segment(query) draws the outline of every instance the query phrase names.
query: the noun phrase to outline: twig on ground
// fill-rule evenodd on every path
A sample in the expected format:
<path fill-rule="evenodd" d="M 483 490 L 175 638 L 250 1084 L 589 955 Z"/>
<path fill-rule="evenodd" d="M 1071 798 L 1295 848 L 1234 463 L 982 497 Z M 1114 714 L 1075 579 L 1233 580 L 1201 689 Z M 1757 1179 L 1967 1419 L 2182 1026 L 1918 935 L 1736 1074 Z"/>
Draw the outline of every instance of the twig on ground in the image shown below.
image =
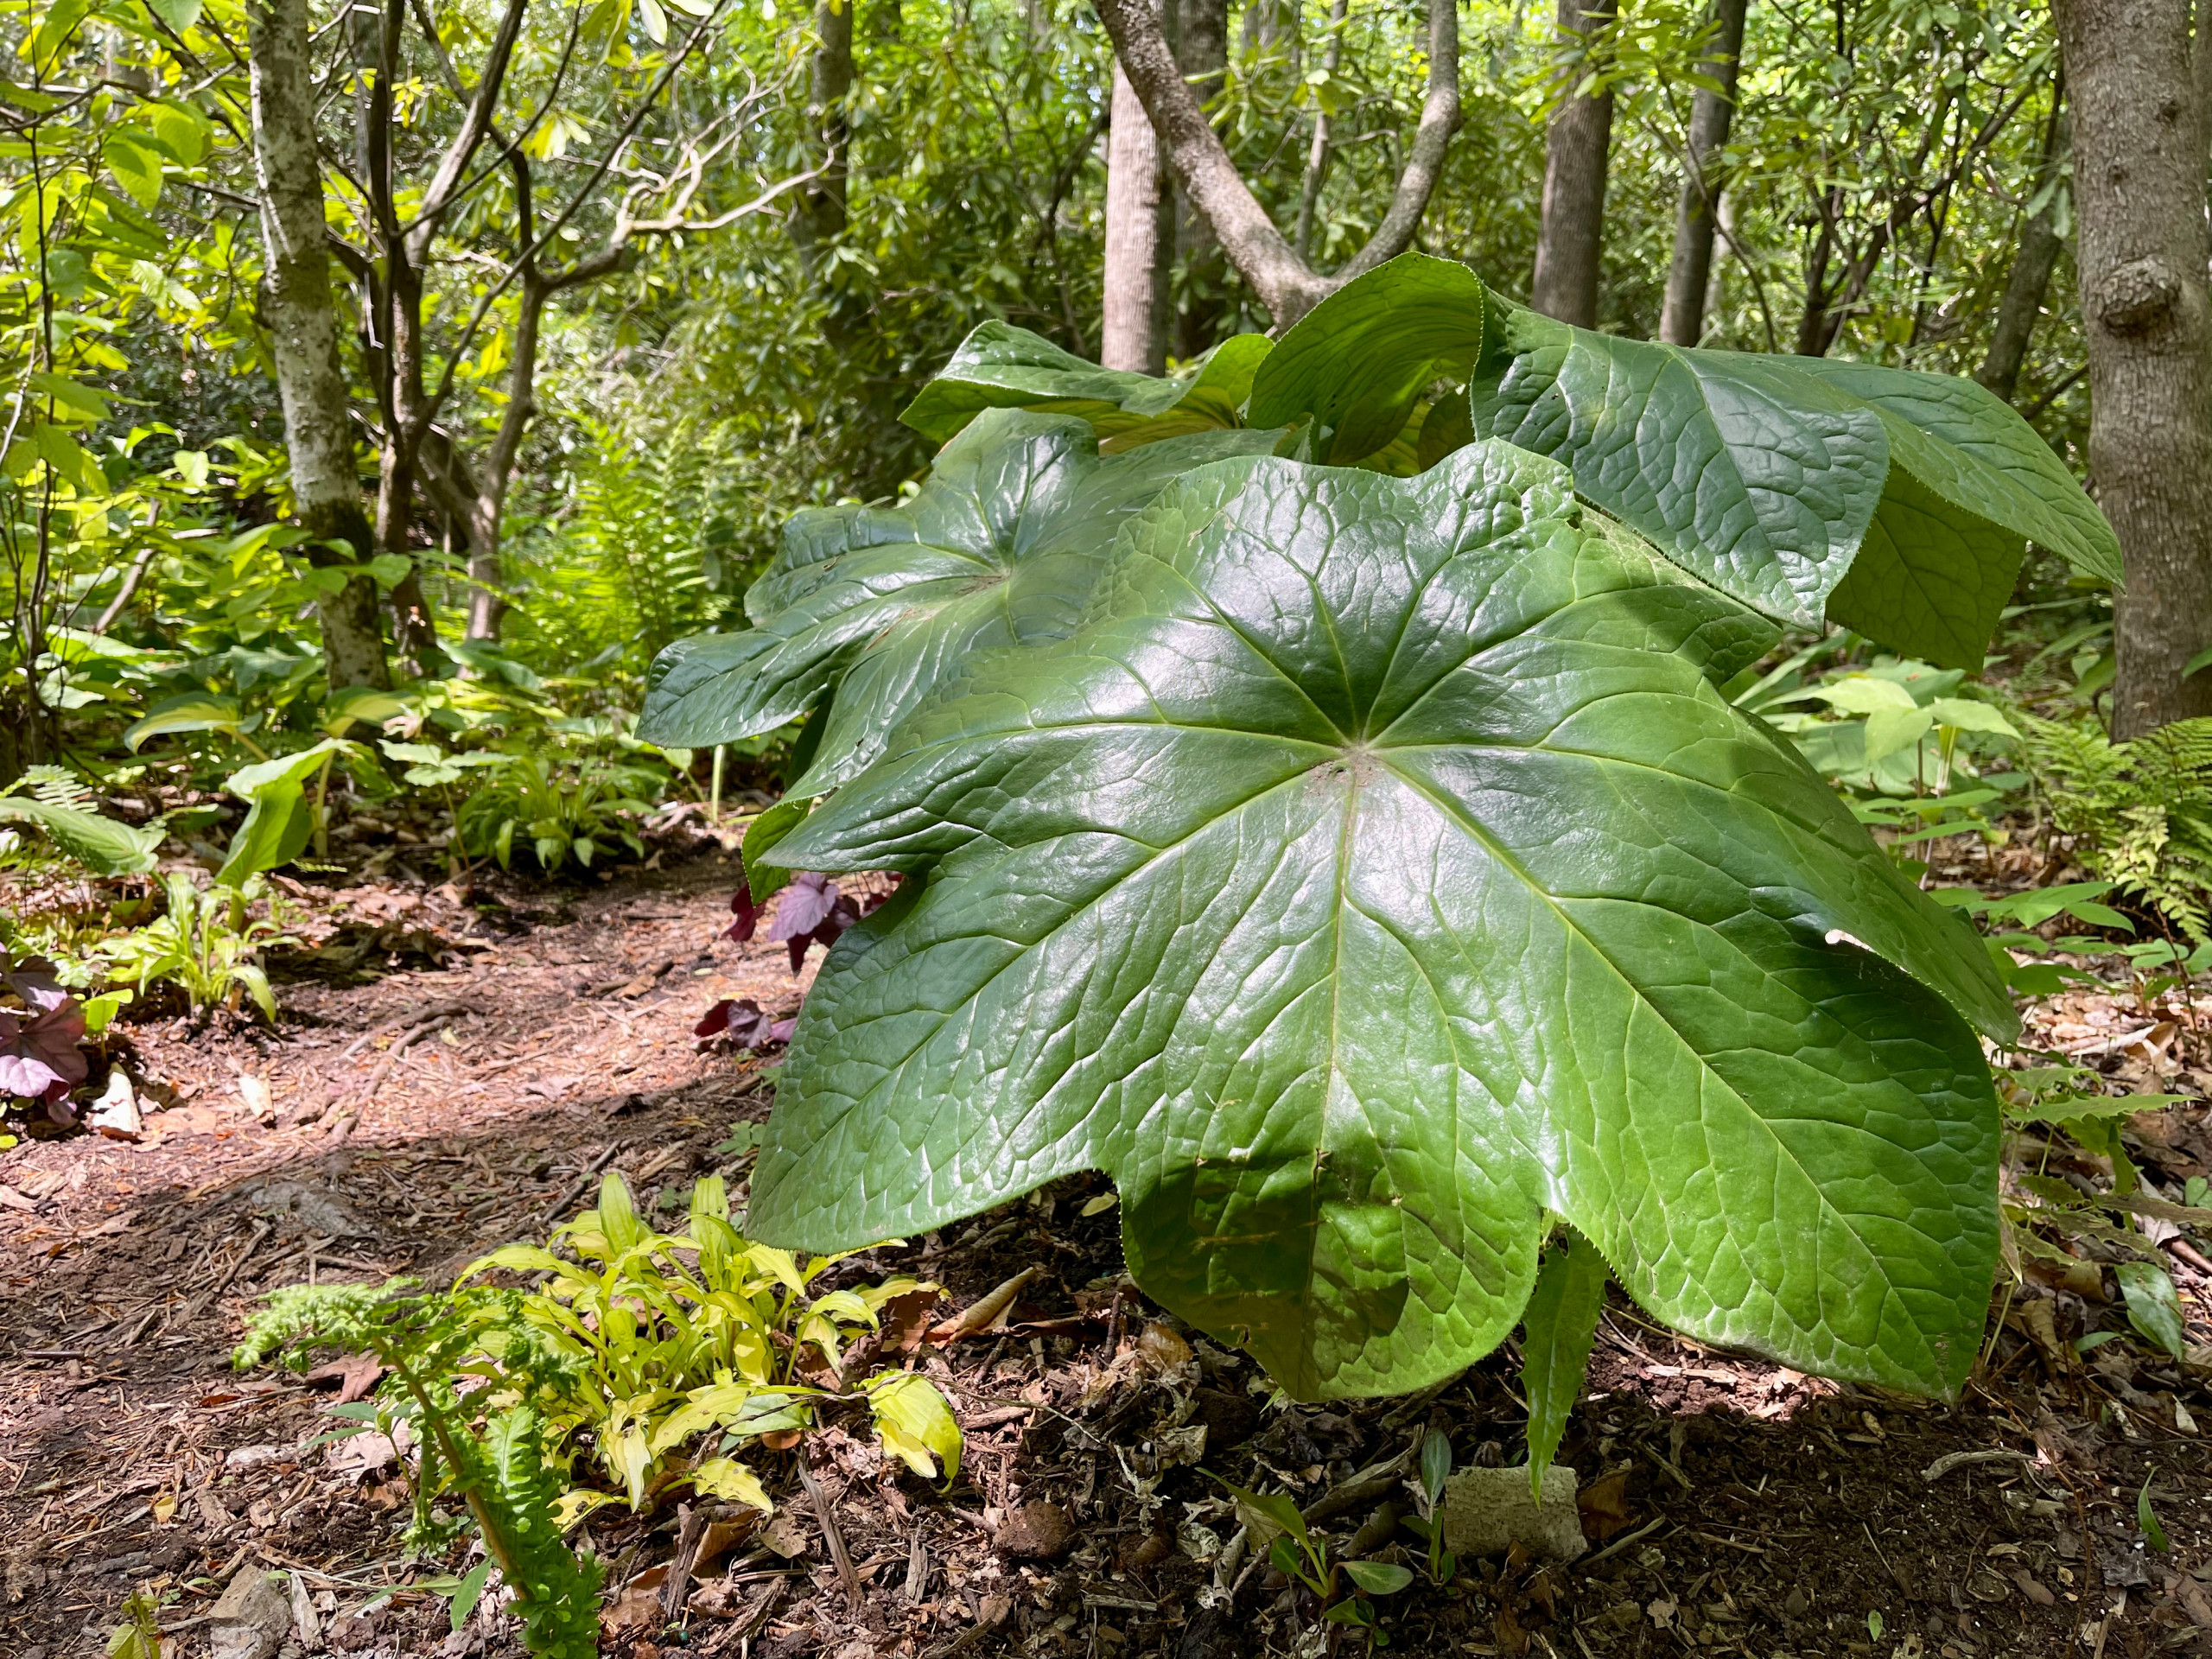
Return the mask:
<path fill-rule="evenodd" d="M 1956 1452 L 1942 1456 L 1921 1472 L 1923 1481 L 1932 1484 L 1958 1468 L 1978 1464 L 2002 1461 L 2033 1462 L 2029 1454 L 2012 1449 L 1993 1448 Z"/>
<path fill-rule="evenodd" d="M 1590 1567 L 1615 1554 L 1643 1538 L 1667 1523 L 1668 1517 L 1662 1516 L 1654 1519 L 1637 1529 L 1613 1541 L 1599 1550 L 1584 1558 L 1576 1565 L 1586 1571 Z"/>
<path fill-rule="evenodd" d="M 857 1611 L 862 1599 L 861 1582 L 852 1561 L 828 1496 L 804 1462 L 803 1454 L 798 1464 L 798 1476 L 815 1512 L 838 1573 L 846 1586 L 849 1605 Z"/>

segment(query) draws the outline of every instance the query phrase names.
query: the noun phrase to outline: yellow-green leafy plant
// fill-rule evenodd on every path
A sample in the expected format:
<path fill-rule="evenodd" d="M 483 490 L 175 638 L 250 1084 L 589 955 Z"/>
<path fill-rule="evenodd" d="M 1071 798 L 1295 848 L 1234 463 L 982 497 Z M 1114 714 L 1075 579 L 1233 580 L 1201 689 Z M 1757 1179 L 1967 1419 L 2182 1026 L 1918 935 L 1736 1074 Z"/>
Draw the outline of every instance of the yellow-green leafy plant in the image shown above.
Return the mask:
<path fill-rule="evenodd" d="M 449 1541 L 454 1526 L 435 1510 L 439 1498 L 457 1496 L 518 1600 L 531 1652 L 563 1658 L 592 1651 L 599 1565 L 569 1550 L 563 1535 L 593 1508 L 625 1500 L 636 1509 L 673 1486 L 774 1510 L 759 1471 L 731 1454 L 769 1437 L 802 1433 L 825 1404 L 845 1398 L 866 1403 L 886 1451 L 925 1478 L 957 1473 L 962 1437 L 945 1399 L 927 1379 L 899 1369 L 881 1369 L 848 1389 L 838 1371 L 855 1336 L 877 1328 L 879 1310 L 896 1297 L 935 1298 L 936 1287 L 899 1277 L 859 1289 L 812 1290 L 837 1257 L 806 1262 L 744 1238 L 730 1223 L 725 1185 L 716 1177 L 698 1182 L 683 1231 L 660 1234 L 639 1214 L 620 1175 L 608 1173 L 594 1207 L 554 1233 L 550 1248 L 513 1244 L 474 1262 L 447 1292 L 427 1292 L 408 1279 L 378 1286 L 295 1287 L 272 1294 L 234 1357 L 242 1368 L 281 1354 L 297 1365 L 322 1351 L 371 1353 L 391 1372 L 372 1400 L 335 1408 L 340 1436 L 377 1431 L 420 1447 L 410 1541 L 418 1549 Z M 579 1484 L 575 1463 L 586 1453 L 617 1491 Z M 494 1269 L 546 1276 L 528 1289 L 484 1282 Z"/>
<path fill-rule="evenodd" d="M 541 1400 L 554 1457 L 574 1457 L 586 1447 L 614 1492 L 576 1484 L 562 1498 L 563 1522 L 622 1497 L 634 1510 L 664 1485 L 688 1483 L 693 1491 L 773 1510 L 756 1469 L 733 1454 L 765 1439 L 808 1428 L 820 1403 L 842 1393 L 838 1369 L 854 1338 L 877 1327 L 880 1309 L 894 1299 L 936 1290 L 903 1276 L 860 1288 L 814 1292 L 818 1277 L 843 1256 L 798 1257 L 744 1238 L 731 1224 L 725 1183 L 713 1176 L 696 1184 L 683 1231 L 660 1234 L 639 1213 L 622 1177 L 612 1171 L 603 1179 L 596 1205 L 555 1232 L 552 1249 L 516 1243 L 488 1254 L 461 1274 L 459 1287 L 494 1268 L 550 1276 L 520 1304 L 521 1316 L 548 1344 L 578 1362 Z M 933 1383 L 904 1370 L 883 1370 L 858 1383 L 886 1450 L 925 1478 L 957 1471 L 959 1428 Z M 686 1446 L 710 1433 L 716 1438 L 694 1462 L 677 1462 Z"/>
<path fill-rule="evenodd" d="M 215 886 L 203 891 L 184 872 L 171 872 L 163 878 L 165 913 L 143 925 L 99 944 L 99 952 L 111 965 L 116 978 L 130 981 L 142 995 L 149 984 L 172 982 L 183 992 L 194 1020 L 204 1020 L 217 1006 L 237 1009 L 248 996 L 272 1022 L 276 1015 L 276 998 L 258 955 L 265 946 L 288 942 L 279 918 L 251 917 L 248 907 L 266 894 L 261 876 L 250 876 L 241 887 Z"/>

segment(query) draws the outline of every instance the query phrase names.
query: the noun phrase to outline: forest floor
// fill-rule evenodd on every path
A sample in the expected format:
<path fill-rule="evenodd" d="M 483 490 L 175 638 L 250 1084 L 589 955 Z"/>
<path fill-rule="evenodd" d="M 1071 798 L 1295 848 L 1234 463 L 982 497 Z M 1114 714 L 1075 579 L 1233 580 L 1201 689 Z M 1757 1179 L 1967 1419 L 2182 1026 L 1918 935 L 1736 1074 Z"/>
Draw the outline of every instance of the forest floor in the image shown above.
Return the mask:
<path fill-rule="evenodd" d="M 207 1609 L 240 1570 L 288 1569 L 301 1591 L 284 1653 L 403 1658 L 518 1654 L 515 1623 L 490 1599 L 457 1633 L 419 1580 L 445 1569 L 404 1560 L 404 1471 L 317 1440 L 343 1379 L 232 1371 L 227 1360 L 256 1297 L 287 1283 L 440 1275 L 581 1208 L 595 1169 L 621 1170 L 644 1205 L 719 1167 L 740 1186 L 751 1155 L 716 1150 L 768 1108 L 756 1060 L 694 1052 L 690 1028 L 715 997 L 748 995 L 784 1015 L 802 995 L 780 945 L 719 941 L 736 866 L 712 851 L 674 868 L 569 887 L 302 888 L 321 946 L 290 957 L 278 1028 L 136 1027 L 129 1065 L 156 1106 L 137 1143 L 87 1135 L 27 1144 L 0 1160 L 0 1653 L 18 1659 L 99 1655 L 134 1588 L 160 1596 L 174 1659 L 207 1652 Z M 677 1516 L 601 1510 L 591 1528 L 609 1572 L 605 1651 L 637 1659 L 689 1651 L 777 1659 L 1012 1654 L 1110 1658 L 1356 1651 L 1366 1637 L 1314 1622 L 1298 1589 L 1242 1547 L 1221 1478 L 1292 1492 L 1325 1532 L 1384 1555 L 1421 1435 L 1444 1429 L 1459 1466 L 1518 1462 L 1524 1418 L 1508 1351 L 1422 1396 L 1324 1408 L 1274 1406 L 1254 1367 L 1169 1319 L 1127 1285 L 1104 1183 L 1077 1179 L 961 1226 L 856 1260 L 853 1272 L 918 1271 L 942 1283 L 957 1310 L 1027 1268 L 1042 1268 L 995 1326 L 922 1353 L 967 1431 L 964 1466 L 950 1492 L 887 1464 L 858 1421 L 764 1459 L 780 1522 L 669 1585 Z M 1514 1556 L 1465 1562 L 1448 1586 L 1415 1585 L 1379 1604 L 1390 1645 L 1420 1655 L 2061 1656 L 2212 1655 L 2212 1391 L 2204 1375 L 2114 1341 L 2081 1358 L 2048 1332 L 2117 1319 L 2092 1275 L 2070 1289 L 2023 1289 L 1961 1402 L 1938 1405 L 1827 1382 L 1671 1338 L 1616 1298 L 1560 1457 L 1581 1473 L 1587 1554 L 1566 1567 Z M 2149 1123 L 2178 1174 L 2212 1165 L 2202 1099 Z M 2212 1282 L 2177 1262 L 2197 1342 L 2212 1334 Z M 2078 997 L 2044 1018 L 2094 1033 L 2127 1020 Z M 2165 1075 L 2202 1090 L 2202 1035 L 2184 1028 Z M 2137 1522 L 2145 1486 L 2170 1548 L 2151 1548 Z M 800 1493 L 798 1457 L 810 1457 L 819 1502 Z M 2060 1325 L 2021 1315 L 2050 1300 Z"/>

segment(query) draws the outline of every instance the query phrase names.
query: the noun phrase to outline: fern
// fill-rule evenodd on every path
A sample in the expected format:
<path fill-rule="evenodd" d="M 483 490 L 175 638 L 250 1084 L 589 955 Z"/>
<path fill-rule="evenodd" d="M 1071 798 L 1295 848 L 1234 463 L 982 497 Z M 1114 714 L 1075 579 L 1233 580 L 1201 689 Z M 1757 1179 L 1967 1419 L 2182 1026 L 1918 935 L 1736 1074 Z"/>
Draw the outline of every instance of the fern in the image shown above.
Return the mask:
<path fill-rule="evenodd" d="M 671 640 L 709 625 L 728 602 L 713 593 L 720 562 L 709 540 L 703 455 L 696 443 L 648 443 L 613 423 L 584 417 L 578 423 L 586 442 L 571 474 L 568 500 L 556 516 L 516 540 L 516 556 L 531 597 L 512 619 L 516 645 L 537 660 L 572 664 L 588 664 L 641 676 L 651 658 Z"/>
<path fill-rule="evenodd" d="M 384 1286 L 295 1287 L 271 1294 L 233 1357 L 241 1370 L 281 1353 L 300 1363 L 318 1350 L 369 1352 L 392 1372 L 397 1395 L 388 1383 L 376 1407 L 379 1421 L 408 1421 L 422 1447 L 410 1547 L 435 1548 L 450 1532 L 432 1507 L 441 1494 L 459 1495 L 503 1578 L 515 1591 L 527 1649 L 540 1659 L 589 1659 L 597 1653 L 599 1562 L 575 1555 L 563 1542 L 554 1510 L 562 1481 L 545 1459 L 541 1420 L 535 1408 L 511 1395 L 459 1395 L 453 1380 L 485 1371 L 477 1357 L 495 1350 L 501 1381 L 522 1394 L 561 1384 L 575 1363 L 536 1336 L 520 1315 L 521 1292 L 480 1287 L 448 1294 L 424 1294 L 413 1280 L 392 1280 Z"/>
<path fill-rule="evenodd" d="M 80 810 L 93 810 L 96 805 L 93 790 L 68 768 L 50 764 L 37 764 L 26 768 L 22 780 L 34 798 L 45 805 Z"/>
<path fill-rule="evenodd" d="M 2212 893 L 2212 717 L 2179 721 L 2127 743 L 2113 743 L 2090 719 L 2071 724 L 2023 715 L 2022 762 L 2049 805 L 2054 827 L 2071 838 L 2073 855 L 2086 870 L 2140 899 L 2193 942 L 2205 942 L 2212 919 L 2207 896 Z"/>

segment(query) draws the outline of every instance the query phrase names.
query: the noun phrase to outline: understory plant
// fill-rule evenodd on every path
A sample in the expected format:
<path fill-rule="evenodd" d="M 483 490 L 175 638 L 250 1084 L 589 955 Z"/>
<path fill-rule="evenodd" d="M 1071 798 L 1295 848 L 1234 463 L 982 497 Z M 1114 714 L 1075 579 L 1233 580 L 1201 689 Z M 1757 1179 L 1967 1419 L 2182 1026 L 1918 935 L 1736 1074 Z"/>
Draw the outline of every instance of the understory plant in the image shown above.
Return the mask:
<path fill-rule="evenodd" d="M 655 779 L 646 770 L 614 762 L 517 751 L 507 754 L 506 763 L 486 772 L 474 790 L 461 799 L 455 814 L 455 834 L 464 853 L 472 857 L 490 855 L 505 869 L 511 867 L 518 845 L 531 853 L 543 873 L 553 874 L 572 861 L 587 868 L 617 843 L 642 857 L 645 847 L 634 823 L 651 810 Z"/>
<path fill-rule="evenodd" d="M 191 1019 L 202 1024 L 218 1007 L 237 1011 L 248 998 L 272 1022 L 277 1015 L 274 991 L 258 955 L 265 948 L 289 942 L 278 916 L 252 916 L 250 907 L 270 898 L 263 877 L 254 874 L 235 887 L 219 883 L 200 889 L 187 872 L 171 871 L 162 879 L 164 907 L 161 916 L 99 944 L 115 979 L 130 982 L 141 998 L 149 987 L 174 983 L 185 997 Z"/>
<path fill-rule="evenodd" d="M 2018 1029 L 1997 965 L 1961 916 L 1932 901 L 1789 741 L 1738 702 L 1784 634 L 1835 622 L 1936 671 L 1976 670 L 2031 539 L 2101 582 L 2119 576 L 2114 538 L 2071 476 L 2012 410 L 1973 382 L 1858 364 L 1678 348 L 1577 330 L 1497 300 L 1464 265 L 1407 254 L 1339 289 L 1276 341 L 1232 340 L 1211 385 L 1109 375 L 1003 324 L 977 332 L 907 414 L 947 447 L 909 506 L 802 514 L 747 607 L 753 629 L 678 645 L 657 664 L 640 729 L 660 743 L 714 743 L 810 715 L 786 811 L 746 868 L 899 874 L 899 894 L 835 944 L 795 1029 L 753 1183 L 749 1226 L 780 1245 L 827 1250 L 950 1222 L 1086 1168 L 1116 1180 L 1129 1269 L 1150 1295 L 1256 1358 L 1300 1398 L 1409 1391 L 1465 1367 L 1525 1322 L 1570 1404 L 1607 1278 L 1677 1329 L 1827 1375 L 1949 1395 L 1974 1363 L 1999 1252 L 1999 1104 L 1981 1047 Z M 1874 760 L 1987 729 L 1986 704 L 1875 675 L 1863 691 Z M 1563 1227 L 1573 1244 L 1540 1278 L 1545 1240 Z M 1076 505 L 1114 479 L 1113 511 Z"/>
<path fill-rule="evenodd" d="M 2177 721 L 2128 742 L 2113 742 L 2092 715 L 2067 721 L 2025 717 L 2022 760 L 2056 830 L 2069 838 L 2072 855 L 2085 870 L 2150 907 L 2173 930 L 2197 944 L 2212 938 L 2207 897 L 2212 891 L 2212 718 Z"/>
<path fill-rule="evenodd" d="M 406 1427 L 423 1454 L 414 1483 L 416 1547 L 432 1549 L 451 1536 L 437 1500 L 456 1497 L 519 1600 L 532 1653 L 560 1656 L 595 1651 L 597 1562 L 571 1554 L 562 1536 L 593 1510 L 612 1503 L 642 1510 L 676 1488 L 774 1510 L 754 1457 L 795 1443 L 828 1408 L 864 1405 L 886 1452 L 923 1477 L 950 1481 L 958 1470 L 962 1436 L 945 1399 L 928 1379 L 892 1364 L 848 1382 L 842 1371 L 854 1340 L 876 1330 L 887 1304 L 918 1310 L 937 1300 L 937 1287 L 899 1277 L 858 1288 L 817 1291 L 814 1283 L 839 1257 L 806 1261 L 745 1238 L 732 1226 L 720 1178 L 698 1182 L 682 1230 L 659 1234 L 638 1211 L 620 1175 L 607 1173 L 594 1207 L 556 1231 L 549 1246 L 512 1244 L 478 1260 L 444 1292 L 397 1280 L 380 1287 L 295 1287 L 272 1294 L 234 1357 L 242 1368 L 279 1355 L 302 1364 L 317 1351 L 369 1352 L 391 1372 L 372 1401 L 337 1408 L 346 1434 Z M 527 1290 L 486 1283 L 495 1270 L 542 1276 Z"/>

